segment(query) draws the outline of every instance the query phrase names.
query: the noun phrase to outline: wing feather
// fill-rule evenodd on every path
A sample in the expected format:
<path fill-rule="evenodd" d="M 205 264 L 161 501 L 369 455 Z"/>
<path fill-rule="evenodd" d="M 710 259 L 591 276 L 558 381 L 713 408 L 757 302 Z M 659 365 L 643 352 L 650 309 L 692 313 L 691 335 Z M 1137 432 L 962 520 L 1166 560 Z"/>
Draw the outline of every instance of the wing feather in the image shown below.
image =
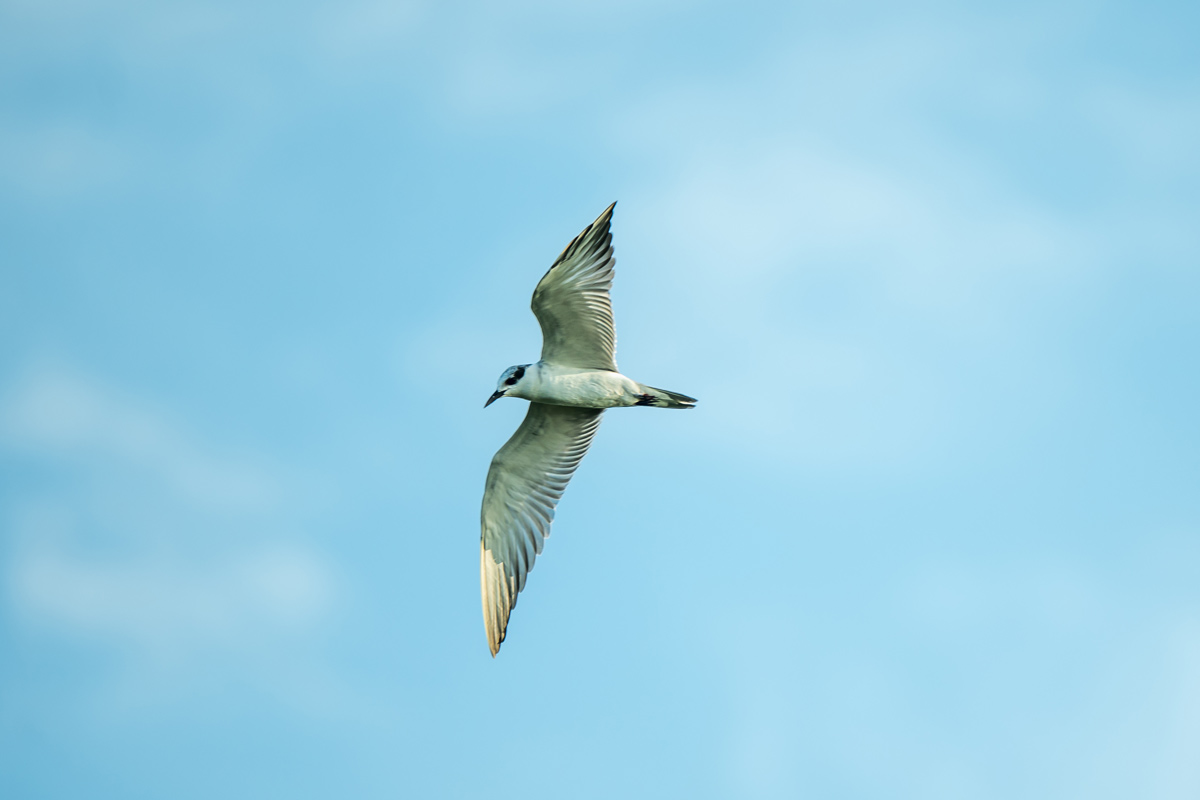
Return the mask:
<path fill-rule="evenodd" d="M 511 438 L 494 456 L 488 473 L 481 512 L 481 585 L 482 607 L 489 647 L 494 657 L 503 641 L 509 617 L 549 533 L 556 506 L 571 477 L 588 449 L 601 420 L 602 410 L 548 405 L 531 402 L 526 418 Z"/>
<path fill-rule="evenodd" d="M 543 331 L 542 360 L 550 363 L 587 369 L 617 370 L 615 359 L 616 337 L 610 295 L 614 274 L 615 260 L 611 243 L 610 224 L 615 202 L 565 248 L 535 288 L 531 305 Z"/>

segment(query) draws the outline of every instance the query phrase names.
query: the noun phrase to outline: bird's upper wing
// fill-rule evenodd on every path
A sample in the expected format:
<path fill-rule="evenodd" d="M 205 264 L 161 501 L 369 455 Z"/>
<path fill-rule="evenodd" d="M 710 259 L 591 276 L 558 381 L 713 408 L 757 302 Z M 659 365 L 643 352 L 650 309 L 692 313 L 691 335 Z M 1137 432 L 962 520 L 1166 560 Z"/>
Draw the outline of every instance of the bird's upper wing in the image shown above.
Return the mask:
<path fill-rule="evenodd" d="M 609 292 L 613 281 L 615 261 L 611 244 L 610 222 L 615 202 L 566 247 L 535 288 L 531 305 L 543 331 L 542 360 L 551 363 L 588 369 L 617 370 L 615 359 L 616 337 Z"/>
<path fill-rule="evenodd" d="M 489 646 L 493 656 L 498 652 L 511 611 L 550 530 L 555 507 L 572 475 L 586 452 L 599 426 L 602 409 L 557 406 L 531 402 L 525 419 L 511 438 L 494 456 L 487 477 L 481 512 L 481 586 L 483 614 Z"/>

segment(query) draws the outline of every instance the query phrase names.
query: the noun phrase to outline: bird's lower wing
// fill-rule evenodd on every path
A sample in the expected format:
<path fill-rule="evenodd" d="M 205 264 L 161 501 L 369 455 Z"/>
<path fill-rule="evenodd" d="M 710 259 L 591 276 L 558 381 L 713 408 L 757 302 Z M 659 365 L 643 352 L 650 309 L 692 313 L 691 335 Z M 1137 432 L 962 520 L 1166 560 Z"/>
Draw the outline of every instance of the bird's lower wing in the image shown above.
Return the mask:
<path fill-rule="evenodd" d="M 494 657 L 504 639 L 508 619 L 529 573 L 549 534 L 556 506 L 572 475 L 588 449 L 601 420 L 602 410 L 548 405 L 531 402 L 528 413 L 519 428 L 493 458 L 487 477 L 481 513 L 481 587 L 483 614 L 489 647 Z"/>

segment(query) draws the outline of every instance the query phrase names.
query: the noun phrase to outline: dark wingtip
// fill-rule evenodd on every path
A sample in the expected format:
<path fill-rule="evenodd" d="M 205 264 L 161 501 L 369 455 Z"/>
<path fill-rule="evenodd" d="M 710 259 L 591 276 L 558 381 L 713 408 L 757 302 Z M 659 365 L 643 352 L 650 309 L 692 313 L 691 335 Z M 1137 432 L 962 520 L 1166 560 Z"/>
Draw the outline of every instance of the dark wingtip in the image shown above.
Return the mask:
<path fill-rule="evenodd" d="M 616 203 L 614 200 L 599 216 L 593 224 L 594 225 L 602 223 L 611 220 Z"/>

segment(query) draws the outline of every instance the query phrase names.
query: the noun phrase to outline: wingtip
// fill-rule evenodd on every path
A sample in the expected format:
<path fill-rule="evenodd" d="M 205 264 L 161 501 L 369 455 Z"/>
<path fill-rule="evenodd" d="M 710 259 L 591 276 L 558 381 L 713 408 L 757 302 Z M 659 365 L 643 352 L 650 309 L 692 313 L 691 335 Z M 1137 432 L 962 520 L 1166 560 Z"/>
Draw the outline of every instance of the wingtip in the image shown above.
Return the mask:
<path fill-rule="evenodd" d="M 598 226 L 608 222 L 612 217 L 617 201 L 613 201 L 597 218 L 593 223 L 592 226 Z"/>
<path fill-rule="evenodd" d="M 486 634 L 491 655 L 494 659 L 505 637 L 508 618 L 515 598 L 510 597 L 507 577 L 502 566 L 485 547 L 481 538 L 480 547 L 480 570 L 483 613 Z"/>

